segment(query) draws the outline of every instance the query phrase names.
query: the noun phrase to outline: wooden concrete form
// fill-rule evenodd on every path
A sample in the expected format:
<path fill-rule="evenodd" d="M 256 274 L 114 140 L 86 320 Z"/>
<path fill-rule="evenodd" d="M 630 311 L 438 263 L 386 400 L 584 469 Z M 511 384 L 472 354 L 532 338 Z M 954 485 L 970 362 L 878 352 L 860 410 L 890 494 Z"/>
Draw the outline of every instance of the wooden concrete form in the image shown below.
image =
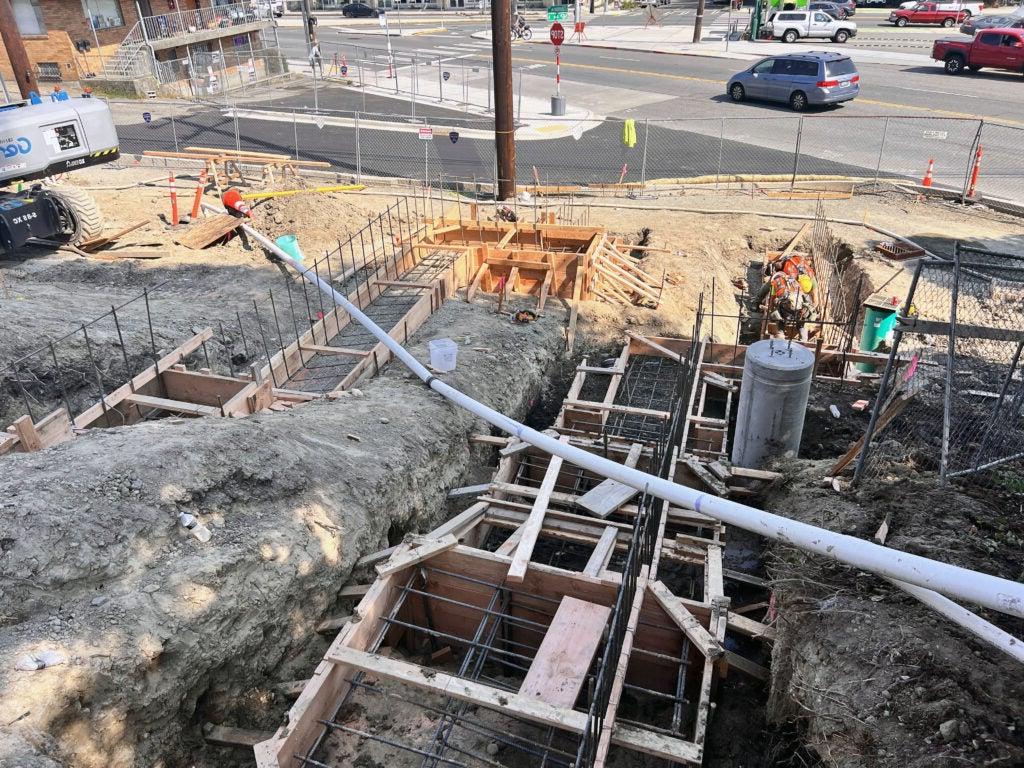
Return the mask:
<path fill-rule="evenodd" d="M 260 768 L 297 765 L 293 755 L 306 753 L 349 692 L 351 676 L 358 671 L 499 712 L 509 718 L 509 729 L 520 719 L 580 734 L 587 716 L 574 708 L 585 672 L 601 646 L 595 643 L 623 584 L 622 574 L 608 567 L 616 553 L 628 552 L 638 511 L 635 498 L 624 498 L 602 517 L 594 516 L 581 502 L 587 495 L 557 490 L 580 470 L 511 439 L 482 436 L 475 440 L 502 449 L 498 467 L 486 489 L 467 510 L 423 537 L 362 559 L 360 565 L 377 563 L 380 574 L 332 645 L 288 715 L 288 724 L 255 749 Z M 695 511 L 662 505 L 658 510 L 654 555 L 640 571 L 620 655 L 612 660 L 614 680 L 595 765 L 603 765 L 610 746 L 619 746 L 676 763 L 700 764 L 716 681 L 727 672 L 730 658 L 723 650 L 727 630 L 770 642 L 775 628 L 731 612 L 723 591 L 726 573 L 721 556 L 725 526 Z M 425 617 L 425 609 L 398 602 L 404 586 L 413 578 L 422 593 L 439 596 L 431 611 L 431 626 L 454 637 L 471 637 L 483 609 L 501 584 L 552 603 L 529 602 L 517 609 L 548 627 L 516 694 L 408 661 L 399 661 L 378 650 L 407 636 L 381 619 L 401 609 Z M 688 646 L 687 691 L 694 691 L 688 732 L 677 737 L 616 721 L 618 701 L 627 683 L 669 693 L 675 684 L 673 658 L 678 658 Z M 616 408 L 613 401 L 631 352 L 627 342 L 614 368 L 591 371 L 584 360 L 572 382 L 554 428 L 564 427 L 566 414 L 594 403 L 578 399 L 589 374 L 609 382 L 610 395 L 597 403 L 605 413 Z M 651 460 L 652 448 L 643 444 L 563 432 L 561 439 L 576 446 L 645 468 Z M 696 600 L 673 594 L 658 576 L 662 561 L 691 566 L 700 577 L 701 596 Z M 541 541 L 565 542 L 590 553 L 562 566 L 548 565 L 530 556 Z M 733 482 L 769 482 L 775 473 L 744 477 L 739 469 Z M 675 471 L 687 465 L 677 446 L 668 465 Z M 736 663 L 746 674 L 759 674 L 760 666 L 741 658 Z M 590 476 L 586 481 L 599 487 L 602 478 Z"/>

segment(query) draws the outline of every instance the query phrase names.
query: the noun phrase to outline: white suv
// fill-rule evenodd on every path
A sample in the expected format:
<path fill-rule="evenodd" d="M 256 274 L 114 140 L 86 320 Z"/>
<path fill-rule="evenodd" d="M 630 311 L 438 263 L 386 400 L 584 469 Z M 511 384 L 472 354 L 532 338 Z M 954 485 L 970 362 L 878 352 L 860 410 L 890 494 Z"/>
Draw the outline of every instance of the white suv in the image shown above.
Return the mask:
<path fill-rule="evenodd" d="M 793 43 L 802 38 L 828 38 L 837 43 L 844 43 L 850 38 L 856 36 L 857 28 L 856 23 L 846 20 L 837 20 L 822 11 L 793 10 L 774 13 L 764 27 L 766 36 L 776 39 L 780 39 L 787 43 Z"/>

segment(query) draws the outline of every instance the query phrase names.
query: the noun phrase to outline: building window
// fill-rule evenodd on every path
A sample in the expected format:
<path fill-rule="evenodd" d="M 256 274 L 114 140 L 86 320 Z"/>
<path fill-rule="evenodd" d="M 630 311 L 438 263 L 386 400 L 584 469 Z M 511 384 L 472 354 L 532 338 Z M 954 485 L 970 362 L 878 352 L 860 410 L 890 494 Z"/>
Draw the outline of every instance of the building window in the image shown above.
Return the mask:
<path fill-rule="evenodd" d="M 12 0 L 12 7 L 19 32 L 23 35 L 43 35 L 47 34 L 41 11 L 37 0 Z"/>
<path fill-rule="evenodd" d="M 40 82 L 60 82 L 62 81 L 59 63 L 53 62 L 39 62 L 37 78 Z"/>
<path fill-rule="evenodd" d="M 83 7 L 86 17 L 90 19 L 94 29 L 101 30 L 124 26 L 125 22 L 118 0 L 82 0 Z"/>

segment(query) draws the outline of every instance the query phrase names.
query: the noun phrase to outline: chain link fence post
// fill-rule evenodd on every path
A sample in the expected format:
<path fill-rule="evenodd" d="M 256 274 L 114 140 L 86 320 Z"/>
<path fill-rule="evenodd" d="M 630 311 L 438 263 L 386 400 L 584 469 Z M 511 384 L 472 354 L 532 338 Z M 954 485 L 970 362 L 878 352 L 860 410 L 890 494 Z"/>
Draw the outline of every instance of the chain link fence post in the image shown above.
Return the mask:
<path fill-rule="evenodd" d="M 359 112 L 355 112 L 355 147 L 356 177 L 357 183 L 361 183 L 361 156 L 360 133 L 360 116 Z"/>
<path fill-rule="evenodd" d="M 980 143 L 982 132 L 984 125 L 984 119 L 978 120 L 978 127 L 967 160 L 960 204 L 966 204 L 971 177 L 977 153 L 980 147 Z"/>
<path fill-rule="evenodd" d="M 883 158 L 883 154 L 887 137 L 889 125 L 889 117 L 885 116 L 883 124 L 883 129 L 879 147 L 874 178 L 873 188 L 877 190 L 878 184 L 879 182 L 880 170 Z"/>
<path fill-rule="evenodd" d="M 799 165 L 804 119 L 802 115 L 798 120 L 797 134 L 796 139 L 794 153 L 794 161 L 791 182 L 791 191 L 795 186 L 796 179 L 799 169 Z"/>

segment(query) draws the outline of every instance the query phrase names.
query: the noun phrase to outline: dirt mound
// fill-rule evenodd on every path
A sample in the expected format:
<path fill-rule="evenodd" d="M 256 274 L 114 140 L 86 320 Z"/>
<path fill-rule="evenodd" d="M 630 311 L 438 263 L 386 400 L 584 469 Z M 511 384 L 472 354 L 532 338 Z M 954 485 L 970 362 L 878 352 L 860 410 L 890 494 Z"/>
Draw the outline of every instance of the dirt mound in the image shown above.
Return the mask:
<path fill-rule="evenodd" d="M 786 547 L 772 546 L 770 567 L 779 615 L 779 636 L 773 652 L 769 717 L 777 724 L 796 721 L 804 727 L 807 741 L 825 764 L 849 766 L 1021 765 L 1024 761 L 1024 669 L 884 581 Z M 937 488 L 931 479 L 905 469 L 902 483 L 866 485 L 858 494 L 840 496 L 820 483 L 831 462 L 793 462 L 791 479 L 773 495 L 766 508 L 790 517 L 863 538 L 871 538 L 888 511 L 892 516 L 888 546 L 1012 578 L 1021 578 L 1024 556 L 1019 545 L 1024 524 L 991 501 L 978 500 L 953 489 Z M 1020 637 L 1024 622 L 983 610 L 985 617 Z"/>
<path fill-rule="evenodd" d="M 152 766 L 161 759 L 172 765 L 201 748 L 201 736 L 188 725 L 214 716 L 204 708 L 209 690 L 226 696 L 278 672 L 280 664 L 298 654 L 361 554 L 393 543 L 408 531 L 430 527 L 444 507 L 444 491 L 458 482 L 471 457 L 466 435 L 481 425 L 393 365 L 356 395 L 307 405 L 285 413 L 239 419 L 163 420 L 115 430 L 96 430 L 46 452 L 3 457 L 0 588 L 6 599 L 0 626 L 0 730 L 16 755 L 15 738 L 45 755 L 78 766 Z M 426 340 L 442 335 L 488 343 L 489 353 L 462 348 L 457 371 L 445 377 L 456 386 L 503 412 L 521 416 L 528 408 L 549 363 L 561 353 L 565 318 L 556 305 L 538 323 L 516 327 L 480 303 L 449 302 L 427 322 L 409 351 L 426 360 Z M 15 671 L 15 659 L 49 648 L 69 657 L 65 665 L 33 672 Z M 214 532 L 211 542 L 202 545 L 178 524 L 180 511 L 199 516 Z"/>

